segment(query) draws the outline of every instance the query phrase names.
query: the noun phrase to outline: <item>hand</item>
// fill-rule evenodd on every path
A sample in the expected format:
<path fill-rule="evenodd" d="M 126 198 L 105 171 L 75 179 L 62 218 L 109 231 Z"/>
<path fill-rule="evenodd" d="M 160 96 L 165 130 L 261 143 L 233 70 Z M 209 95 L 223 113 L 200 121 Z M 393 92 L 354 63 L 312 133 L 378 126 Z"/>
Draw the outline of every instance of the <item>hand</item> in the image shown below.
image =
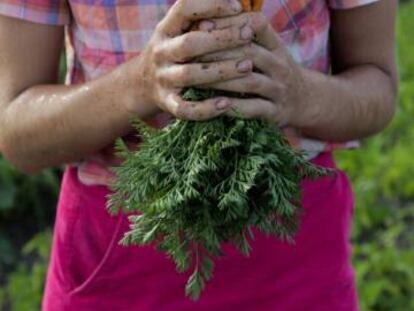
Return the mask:
<path fill-rule="evenodd" d="M 158 26 L 148 45 L 141 55 L 135 59 L 128 66 L 131 74 L 134 78 L 134 88 L 138 88 L 134 98 L 139 98 L 179 118 L 184 119 L 200 120 L 212 118 L 224 113 L 230 108 L 230 100 L 226 98 L 215 98 L 199 102 L 188 102 L 181 99 L 180 94 L 182 89 L 190 86 L 202 84 L 218 83 L 247 76 L 252 70 L 253 66 L 252 62 L 243 55 L 226 60 L 219 60 L 206 63 L 188 62 L 196 57 L 222 50 L 233 49 L 251 42 L 253 35 L 252 28 L 240 24 L 210 31 L 189 31 L 196 22 L 203 19 L 234 16 L 240 14 L 242 9 L 238 0 L 212 0 L 206 1 L 178 0 Z M 136 100 L 130 102 L 128 109 L 133 112 L 138 109 Z"/>
<path fill-rule="evenodd" d="M 254 67 L 254 71 L 246 75 L 229 80 L 200 85 L 199 87 L 251 94 L 259 96 L 257 98 L 247 99 L 240 99 L 234 98 L 230 99 L 233 106 L 238 108 L 242 114 L 249 118 L 262 118 L 283 126 L 288 125 L 300 127 L 304 99 L 303 91 L 305 82 L 302 73 L 303 69 L 293 60 L 277 34 L 262 13 L 247 13 L 235 16 L 205 20 L 199 23 L 199 29 L 206 31 L 214 31 L 228 29 L 232 27 L 250 26 L 255 33 L 255 42 L 238 47 L 201 56 L 196 61 L 210 63 L 208 62 L 228 61 L 245 58 L 252 59 Z"/>

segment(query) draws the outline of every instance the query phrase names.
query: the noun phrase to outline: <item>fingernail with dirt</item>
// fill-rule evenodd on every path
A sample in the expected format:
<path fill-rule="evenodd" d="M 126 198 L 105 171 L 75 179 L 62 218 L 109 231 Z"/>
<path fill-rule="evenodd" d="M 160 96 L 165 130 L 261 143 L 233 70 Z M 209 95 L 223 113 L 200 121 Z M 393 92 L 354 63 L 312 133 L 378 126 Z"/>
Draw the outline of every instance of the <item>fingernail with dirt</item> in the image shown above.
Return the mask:
<path fill-rule="evenodd" d="M 227 99 L 221 99 L 216 102 L 216 108 L 219 110 L 224 110 L 231 106 L 231 102 Z"/>
<path fill-rule="evenodd" d="M 242 73 L 244 73 L 248 72 L 252 70 L 252 65 L 253 67 L 252 61 L 248 59 L 244 60 L 243 60 L 239 62 L 238 62 L 236 66 L 238 71 Z"/>

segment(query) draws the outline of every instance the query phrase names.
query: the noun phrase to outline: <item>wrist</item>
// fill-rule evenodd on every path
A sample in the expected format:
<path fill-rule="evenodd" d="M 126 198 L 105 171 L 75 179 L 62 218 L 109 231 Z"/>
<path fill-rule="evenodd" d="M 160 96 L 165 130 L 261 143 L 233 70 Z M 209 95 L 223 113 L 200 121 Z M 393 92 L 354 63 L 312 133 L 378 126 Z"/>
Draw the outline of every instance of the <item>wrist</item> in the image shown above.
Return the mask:
<path fill-rule="evenodd" d="M 320 79 L 320 73 L 299 66 L 297 84 L 294 91 L 295 94 L 291 102 L 295 103 L 294 105 L 290 105 L 294 110 L 290 113 L 290 120 L 289 125 L 296 128 L 302 129 L 313 128 L 318 124 L 321 116 L 321 108 L 320 103 L 324 94 L 323 89 L 327 84 Z"/>
<path fill-rule="evenodd" d="M 120 66 L 113 72 L 116 83 L 119 87 L 118 93 L 120 98 L 121 105 L 126 114 L 130 117 L 137 117 L 144 120 L 152 117 L 161 111 L 151 98 L 150 96 L 151 90 L 146 85 L 148 84 L 139 73 L 143 71 L 140 67 L 140 60 L 136 58 L 128 62 L 127 62 Z"/>

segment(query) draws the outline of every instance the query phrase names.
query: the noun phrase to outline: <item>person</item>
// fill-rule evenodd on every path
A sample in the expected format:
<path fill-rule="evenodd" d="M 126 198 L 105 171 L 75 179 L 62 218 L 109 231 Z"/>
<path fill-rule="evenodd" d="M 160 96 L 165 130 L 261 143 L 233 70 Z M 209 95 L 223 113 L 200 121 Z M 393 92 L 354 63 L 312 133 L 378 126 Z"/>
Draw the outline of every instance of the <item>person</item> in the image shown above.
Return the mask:
<path fill-rule="evenodd" d="M 397 86 L 394 27 L 397 8 L 397 0 L 266 0 L 262 12 L 245 13 L 237 0 L 192 1 L 188 0 L 1 0 L 0 5 L 0 148 L 2 155 L 23 172 L 32 173 L 48 167 L 66 164 L 57 211 L 52 252 L 43 302 L 43 311 L 72 310 L 111 310 L 168 311 L 211 310 L 352 311 L 358 308 L 354 276 L 350 260 L 349 234 L 353 209 L 352 189 L 345 173 L 336 167 L 332 154 L 335 149 L 356 147 L 358 140 L 382 131 L 391 120 L 395 109 Z M 304 150 L 313 163 L 334 168 L 337 174 L 314 181 L 305 180 L 302 185 L 304 213 L 294 246 L 257 233 L 252 245 L 252 255 L 247 259 L 228 245 L 223 246 L 225 255 L 217 261 L 213 278 L 197 303 L 185 298 L 184 288 L 188 275 L 177 273 L 171 260 L 151 246 L 122 248 L 118 243 L 128 226 L 126 215 L 110 216 L 105 209 L 109 183 L 114 177 L 109 168 L 120 163 L 113 154 L 113 141 L 120 136 L 135 144 L 129 120 L 133 115 L 157 127 L 165 126 L 173 117 L 192 120 L 203 120 L 230 113 L 236 107 L 248 118 L 263 118 L 282 127 L 293 147 Z M 186 102 L 179 97 L 179 91 L 189 85 L 255 94 L 255 98 L 245 99 L 218 97 L 195 103 Z M 59 85 L 57 79 L 58 67 L 64 41 L 68 62 L 67 85 Z"/>

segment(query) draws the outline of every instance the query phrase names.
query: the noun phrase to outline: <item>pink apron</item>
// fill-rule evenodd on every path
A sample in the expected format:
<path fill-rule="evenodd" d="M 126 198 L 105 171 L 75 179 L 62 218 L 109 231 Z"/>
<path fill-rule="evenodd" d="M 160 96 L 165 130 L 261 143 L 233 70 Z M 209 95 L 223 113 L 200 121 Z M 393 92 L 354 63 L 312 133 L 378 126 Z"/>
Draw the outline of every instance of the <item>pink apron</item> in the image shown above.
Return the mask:
<path fill-rule="evenodd" d="M 188 274 L 178 275 L 172 262 L 162 253 L 156 251 L 151 247 L 122 247 L 117 244 L 127 227 L 127 218 L 122 215 L 115 217 L 110 216 L 105 209 L 105 201 L 109 191 L 105 186 L 87 186 L 80 183 L 77 177 L 76 167 L 68 167 L 65 172 L 58 207 L 51 260 L 43 304 L 44 311 L 210 311 L 357 311 L 357 301 L 353 271 L 350 261 L 349 233 L 353 209 L 353 198 L 350 183 L 346 175 L 340 170 L 333 176 L 303 183 L 303 202 L 305 211 L 296 244 L 292 246 L 257 233 L 250 258 L 245 258 L 228 245 L 224 246 L 226 256 L 217 261 L 213 280 L 208 285 L 200 300 L 195 303 L 184 297 L 184 287 Z M 336 167 L 331 153 L 323 153 L 312 162 L 329 167 Z"/>

